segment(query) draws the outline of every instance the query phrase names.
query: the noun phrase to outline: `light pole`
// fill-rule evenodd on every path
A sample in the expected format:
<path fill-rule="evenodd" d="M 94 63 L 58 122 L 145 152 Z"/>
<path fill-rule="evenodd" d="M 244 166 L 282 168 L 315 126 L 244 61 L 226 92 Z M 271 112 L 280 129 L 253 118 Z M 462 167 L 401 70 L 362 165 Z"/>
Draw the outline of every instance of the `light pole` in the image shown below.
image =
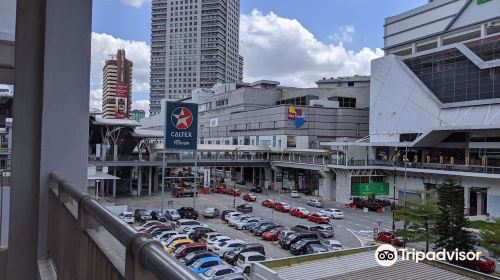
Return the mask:
<path fill-rule="evenodd" d="M 407 171 L 408 153 L 408 147 L 406 144 L 405 150 L 404 167 L 404 196 L 403 209 L 407 210 L 406 209 L 406 205 L 407 189 Z"/>

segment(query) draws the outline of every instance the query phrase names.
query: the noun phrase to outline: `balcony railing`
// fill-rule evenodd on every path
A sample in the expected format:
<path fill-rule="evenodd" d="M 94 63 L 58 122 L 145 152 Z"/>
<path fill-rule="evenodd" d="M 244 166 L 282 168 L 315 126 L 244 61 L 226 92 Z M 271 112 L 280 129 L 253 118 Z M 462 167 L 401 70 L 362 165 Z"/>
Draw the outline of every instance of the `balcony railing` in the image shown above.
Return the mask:
<path fill-rule="evenodd" d="M 133 228 L 108 210 L 87 194 L 81 192 L 78 188 L 54 173 L 51 173 L 49 183 L 48 248 L 49 254 L 53 261 L 58 279 L 146 279 L 196 280 L 200 278 L 171 256 L 165 253 L 162 244 L 151 239 L 147 235 L 139 233 Z"/>
<path fill-rule="evenodd" d="M 239 161 L 260 160 L 264 161 L 268 158 L 266 154 L 262 153 L 263 154 L 247 154 L 231 155 L 208 154 L 198 155 L 198 161 L 233 161 L 237 162 Z M 138 155 L 120 155 L 117 157 L 117 161 L 152 161 L 161 162 L 163 159 L 161 155 L 151 156 L 143 156 L 139 157 Z M 191 162 L 195 160 L 195 155 L 191 154 L 184 155 L 167 155 L 165 159 L 169 162 L 173 161 L 176 162 Z M 93 155 L 89 155 L 89 161 L 114 161 L 113 155 L 107 155 L 103 158 L 97 158 Z"/>

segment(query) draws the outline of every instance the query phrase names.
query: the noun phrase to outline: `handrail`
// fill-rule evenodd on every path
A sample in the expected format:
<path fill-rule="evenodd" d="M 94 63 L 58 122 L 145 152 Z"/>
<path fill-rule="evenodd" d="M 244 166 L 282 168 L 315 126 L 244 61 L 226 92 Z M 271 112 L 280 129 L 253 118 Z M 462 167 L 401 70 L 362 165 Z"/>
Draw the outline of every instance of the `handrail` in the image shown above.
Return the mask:
<path fill-rule="evenodd" d="M 84 225 L 83 219 L 89 219 L 82 215 L 88 215 L 101 225 L 123 245 L 127 249 L 126 258 L 125 279 L 138 279 L 137 271 L 151 273 L 159 279 L 186 280 L 197 280 L 201 278 L 171 256 L 165 253 L 162 244 L 150 238 L 146 235 L 138 232 L 124 221 L 115 215 L 89 195 L 82 192 L 70 182 L 62 178 L 56 173 L 52 172 L 49 176 L 50 181 L 57 183 L 60 200 L 64 202 L 63 196 L 67 196 L 77 202 L 79 210 L 78 217 L 80 225 Z M 142 269 L 134 267 L 131 263 L 142 266 Z M 146 277 L 143 279 L 151 279 Z"/>

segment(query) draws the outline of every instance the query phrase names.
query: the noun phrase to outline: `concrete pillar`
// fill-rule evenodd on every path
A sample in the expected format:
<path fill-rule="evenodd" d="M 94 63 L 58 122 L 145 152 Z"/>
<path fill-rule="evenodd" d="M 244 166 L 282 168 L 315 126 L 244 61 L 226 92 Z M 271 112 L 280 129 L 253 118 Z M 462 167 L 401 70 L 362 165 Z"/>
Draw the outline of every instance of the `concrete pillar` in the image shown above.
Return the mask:
<path fill-rule="evenodd" d="M 236 173 L 237 175 L 236 171 L 236 167 L 230 167 L 230 178 L 228 179 L 233 180 L 234 177 L 236 180 Z"/>
<path fill-rule="evenodd" d="M 151 165 L 149 168 L 148 179 L 148 195 L 151 196 L 152 192 L 152 173 L 153 169 Z"/>
<path fill-rule="evenodd" d="M 272 176 L 272 169 L 270 167 L 266 167 L 265 169 L 264 167 L 264 188 L 268 190 L 271 184 Z"/>
<path fill-rule="evenodd" d="M 319 189 L 319 196 L 326 200 L 331 200 L 332 198 L 332 191 L 334 187 L 334 182 L 333 177 L 334 179 L 334 175 L 332 172 L 320 170 L 319 172 L 321 176 L 320 180 Z"/>
<path fill-rule="evenodd" d="M 470 187 L 466 186 L 464 186 L 464 210 L 467 216 L 468 215 L 470 214 Z"/>
<path fill-rule="evenodd" d="M 159 178 L 159 174 L 161 174 L 161 170 L 156 168 L 154 168 L 153 173 L 153 188 L 155 193 L 159 192 L 160 183 Z"/>
<path fill-rule="evenodd" d="M 6 265 L 6 279 L 38 279 L 37 258 L 44 258 L 47 254 L 48 200 L 49 191 L 47 187 L 49 172 L 55 171 L 65 179 L 70 181 L 82 191 L 87 193 L 88 117 L 89 95 L 91 16 L 92 10 L 91 1 L 77 1 L 49 0 L 43 1 L 17 0 L 15 48 L 15 95 L 13 103 L 13 127 L 11 187 L 11 200 L 16 202 L 10 204 L 9 245 Z"/>
<path fill-rule="evenodd" d="M 112 186 L 113 194 L 113 198 L 117 197 L 116 196 L 116 189 L 117 185 L 115 184 L 117 184 L 116 180 L 112 180 Z M 114 168 L 113 166 L 113 174 L 116 178 L 117 173 L 116 175 L 116 167 L 117 169 L 116 165 Z"/>
<path fill-rule="evenodd" d="M 242 165 L 240 168 L 241 172 L 240 173 L 240 180 L 244 180 L 244 168 Z"/>
<path fill-rule="evenodd" d="M 483 37 L 487 36 L 487 26 L 486 24 L 482 24 L 481 27 L 481 37 Z"/>
<path fill-rule="evenodd" d="M 480 192 L 475 193 L 477 194 L 477 215 L 482 215 L 484 214 L 483 207 L 483 194 L 484 193 Z"/>
<path fill-rule="evenodd" d="M 252 167 L 252 184 L 254 184 L 255 186 L 256 180 L 255 182 L 256 176 L 256 171 L 255 167 Z"/>
<path fill-rule="evenodd" d="M 130 194 L 132 197 L 133 195 L 133 188 L 132 190 L 133 182 L 133 168 L 134 170 L 133 166 L 130 170 L 129 184 Z"/>
<path fill-rule="evenodd" d="M 351 179 L 349 175 L 342 174 L 340 173 L 336 173 L 335 190 L 335 198 L 337 202 L 344 203 L 349 203 L 349 199 L 351 198 Z"/>
<path fill-rule="evenodd" d="M 274 190 L 281 190 L 283 186 L 283 184 L 282 180 L 278 182 L 277 179 L 278 172 L 279 173 L 281 174 L 281 178 L 283 178 L 283 172 L 282 168 L 275 166 L 272 165 L 271 167 L 274 172 L 273 185 L 274 183 Z"/>
<path fill-rule="evenodd" d="M 412 47 L 411 45 L 412 49 L 412 54 L 416 53 L 417 51 L 417 47 L 416 43 L 412 43 Z"/>
<path fill-rule="evenodd" d="M 264 181 L 263 168 L 260 167 L 258 168 L 259 172 L 259 178 L 258 185 L 261 187 L 263 187 L 264 183 Z"/>
<path fill-rule="evenodd" d="M 137 196 L 141 197 L 142 185 L 142 167 L 140 166 L 138 166 L 138 175 L 137 192 Z"/>
<path fill-rule="evenodd" d="M 442 47 L 443 45 L 443 38 L 442 36 L 438 36 L 437 41 L 437 47 Z"/>

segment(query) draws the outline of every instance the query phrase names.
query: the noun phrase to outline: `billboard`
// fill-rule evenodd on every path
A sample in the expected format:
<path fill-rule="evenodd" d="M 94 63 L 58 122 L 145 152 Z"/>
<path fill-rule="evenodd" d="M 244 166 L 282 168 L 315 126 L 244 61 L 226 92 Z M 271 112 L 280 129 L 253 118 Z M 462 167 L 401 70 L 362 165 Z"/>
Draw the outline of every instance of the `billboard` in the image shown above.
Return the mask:
<path fill-rule="evenodd" d="M 305 119 L 303 115 L 302 109 L 298 109 L 296 108 L 292 105 L 293 106 L 289 106 L 288 111 L 288 118 L 289 120 L 293 120 L 296 127 L 297 128 L 299 128 L 303 126 L 305 122 Z"/>
<path fill-rule="evenodd" d="M 205 188 L 210 188 L 210 183 L 211 179 L 210 172 L 211 171 L 208 167 L 208 169 L 204 169 L 204 184 L 203 184 Z"/>
<path fill-rule="evenodd" d="M 197 150 L 198 105 L 193 103 L 173 102 L 166 102 L 165 119 L 165 149 L 186 150 Z"/>
<path fill-rule="evenodd" d="M 128 105 L 129 89 L 129 85 L 126 83 L 117 83 L 116 86 L 116 109 L 115 118 L 117 119 L 121 119 L 128 118 Z"/>
<path fill-rule="evenodd" d="M 356 196 L 382 195 L 389 195 L 389 183 L 385 182 L 370 182 L 368 183 L 353 183 L 351 187 L 351 195 Z"/>

